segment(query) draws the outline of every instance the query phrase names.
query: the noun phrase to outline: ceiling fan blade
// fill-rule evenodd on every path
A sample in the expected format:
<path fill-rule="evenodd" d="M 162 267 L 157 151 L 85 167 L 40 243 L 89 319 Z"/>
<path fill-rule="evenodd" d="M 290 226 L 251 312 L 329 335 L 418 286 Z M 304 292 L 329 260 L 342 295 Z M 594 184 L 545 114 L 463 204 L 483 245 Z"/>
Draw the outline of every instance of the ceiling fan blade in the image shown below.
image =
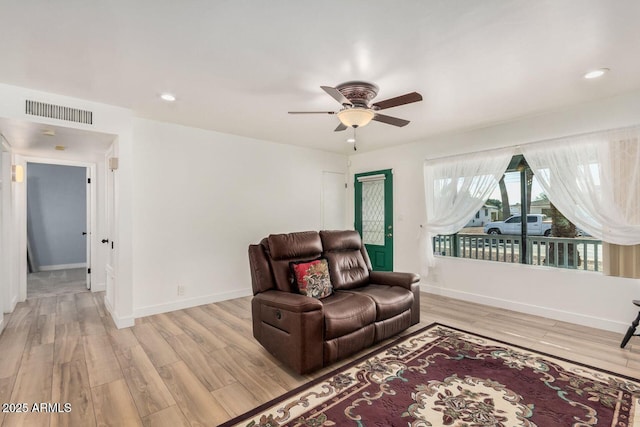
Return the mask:
<path fill-rule="evenodd" d="M 381 114 L 376 114 L 373 118 L 373 120 L 400 127 L 406 126 L 406 125 L 410 123 L 410 121 L 390 116 Z"/>
<path fill-rule="evenodd" d="M 327 86 L 321 86 L 322 89 L 336 100 L 342 105 L 344 106 L 346 105 L 351 106 L 352 104 L 340 91 L 335 88 Z"/>
<path fill-rule="evenodd" d="M 341 131 L 343 131 L 347 129 L 348 127 L 342 123 L 340 123 L 336 128 L 334 131 L 336 132 Z"/>
<path fill-rule="evenodd" d="M 404 95 L 392 98 L 378 102 L 372 104 L 372 108 L 377 110 L 381 110 L 411 103 L 422 101 L 422 97 L 418 92 L 413 92 Z"/>
<path fill-rule="evenodd" d="M 336 114 L 336 112 L 330 111 L 289 111 L 288 114 L 327 114 L 332 115 Z"/>

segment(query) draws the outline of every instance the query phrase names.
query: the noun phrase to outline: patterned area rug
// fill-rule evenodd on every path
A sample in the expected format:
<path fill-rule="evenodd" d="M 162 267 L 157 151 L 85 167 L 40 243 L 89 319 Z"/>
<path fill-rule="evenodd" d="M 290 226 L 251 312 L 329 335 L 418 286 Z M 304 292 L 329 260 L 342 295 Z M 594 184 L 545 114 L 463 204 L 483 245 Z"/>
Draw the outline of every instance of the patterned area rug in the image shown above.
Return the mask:
<path fill-rule="evenodd" d="M 640 381 L 579 364 L 438 324 L 433 324 L 407 337 L 403 337 L 389 345 L 222 425 L 231 426 L 447 426 L 465 427 L 496 426 L 504 427 L 517 426 L 640 426 Z"/>

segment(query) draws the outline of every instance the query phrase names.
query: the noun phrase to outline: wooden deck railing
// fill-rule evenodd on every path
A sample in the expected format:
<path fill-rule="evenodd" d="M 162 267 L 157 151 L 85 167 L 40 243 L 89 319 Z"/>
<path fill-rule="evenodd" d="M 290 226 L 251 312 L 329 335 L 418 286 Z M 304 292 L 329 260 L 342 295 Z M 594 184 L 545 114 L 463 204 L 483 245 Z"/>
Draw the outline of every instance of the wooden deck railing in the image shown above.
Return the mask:
<path fill-rule="evenodd" d="M 564 238 L 533 236 L 527 236 L 527 264 L 552 266 L 560 268 L 579 269 L 590 271 L 602 271 L 602 241 L 589 238 Z M 521 235 L 493 235 L 458 233 L 451 235 L 438 235 L 433 239 L 434 253 L 438 255 L 516 263 L 520 263 L 520 255 Z"/>

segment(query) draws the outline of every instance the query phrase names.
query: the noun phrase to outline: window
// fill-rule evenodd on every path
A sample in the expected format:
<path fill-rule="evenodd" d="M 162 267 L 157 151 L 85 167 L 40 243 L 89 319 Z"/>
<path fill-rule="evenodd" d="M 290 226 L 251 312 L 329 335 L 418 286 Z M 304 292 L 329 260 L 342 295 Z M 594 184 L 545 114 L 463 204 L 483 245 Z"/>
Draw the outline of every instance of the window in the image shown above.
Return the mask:
<path fill-rule="evenodd" d="M 433 240 L 434 254 L 504 262 L 519 263 L 595 271 L 602 271 L 602 242 L 582 233 L 561 214 L 550 202 L 522 155 L 517 155 L 512 158 L 508 168 L 486 202 L 486 206 L 493 206 L 498 210 L 489 221 L 487 207 L 483 208 L 487 219 L 482 227 L 470 223 L 454 235 L 438 236 Z M 522 214 L 527 215 L 526 228 L 522 223 Z M 475 217 L 479 218 L 480 210 Z"/>

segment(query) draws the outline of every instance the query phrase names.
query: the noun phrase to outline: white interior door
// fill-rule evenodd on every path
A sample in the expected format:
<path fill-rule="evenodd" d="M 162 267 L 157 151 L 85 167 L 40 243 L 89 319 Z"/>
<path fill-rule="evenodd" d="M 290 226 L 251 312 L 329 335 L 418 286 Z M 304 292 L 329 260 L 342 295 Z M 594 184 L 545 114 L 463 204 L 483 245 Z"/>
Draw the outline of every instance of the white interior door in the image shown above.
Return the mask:
<path fill-rule="evenodd" d="M 110 159 L 113 158 L 114 152 L 112 148 L 107 154 L 106 159 L 106 222 L 108 237 L 102 239 L 107 246 L 106 255 L 106 263 L 105 267 L 106 273 L 106 287 L 105 304 L 110 311 L 113 310 L 115 301 L 116 279 L 116 246 L 112 239 L 117 235 L 117 227 L 115 214 L 116 210 L 116 170 L 117 168 L 115 164 L 111 164 Z"/>
<path fill-rule="evenodd" d="M 91 170 L 88 166 L 86 169 L 86 226 L 85 230 L 86 264 L 86 285 L 87 289 L 91 289 L 91 274 L 92 260 L 91 255 L 92 233 L 92 211 L 91 207 L 92 193 L 92 175 Z"/>

